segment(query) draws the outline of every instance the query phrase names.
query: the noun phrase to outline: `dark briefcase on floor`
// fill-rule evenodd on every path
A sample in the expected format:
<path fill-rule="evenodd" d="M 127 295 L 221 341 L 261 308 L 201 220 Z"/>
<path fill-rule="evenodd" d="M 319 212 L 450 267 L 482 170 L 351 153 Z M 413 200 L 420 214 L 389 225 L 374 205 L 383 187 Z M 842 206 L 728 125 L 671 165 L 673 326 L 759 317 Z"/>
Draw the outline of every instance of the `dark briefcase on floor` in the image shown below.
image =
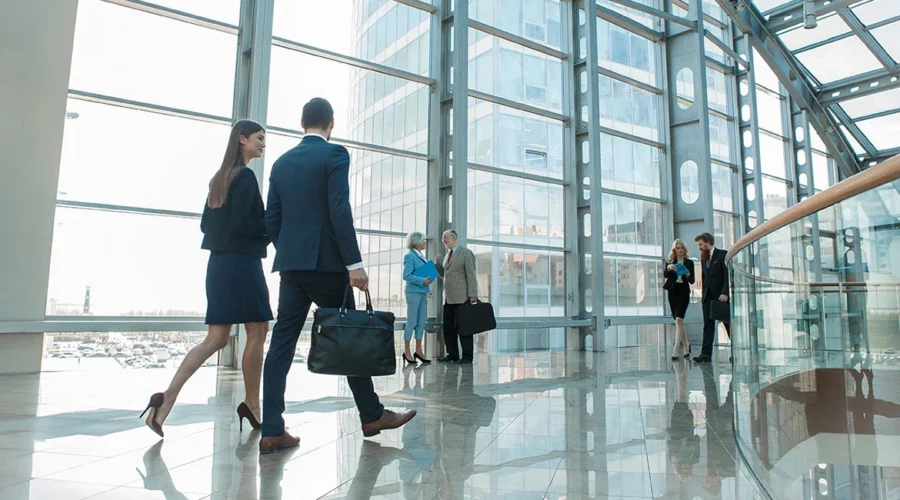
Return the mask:
<path fill-rule="evenodd" d="M 497 325 L 493 308 L 489 303 L 479 301 L 474 304 L 468 302 L 460 306 L 457 315 L 457 327 L 460 335 L 469 336 L 495 329 Z"/>
<path fill-rule="evenodd" d="M 725 323 L 730 323 L 730 302 L 721 302 L 718 300 L 713 300 L 711 304 L 710 313 L 710 319 L 711 319 Z"/>
<path fill-rule="evenodd" d="M 366 310 L 346 309 L 347 298 L 351 292 L 349 285 L 345 295 L 344 307 L 338 308 L 320 308 L 315 310 L 311 338 L 311 346 L 308 358 L 308 368 L 310 372 L 321 374 L 352 376 L 381 376 L 394 374 L 396 370 L 396 358 L 394 348 L 394 325 L 395 317 L 393 313 L 373 311 L 370 293 L 366 291 Z"/>

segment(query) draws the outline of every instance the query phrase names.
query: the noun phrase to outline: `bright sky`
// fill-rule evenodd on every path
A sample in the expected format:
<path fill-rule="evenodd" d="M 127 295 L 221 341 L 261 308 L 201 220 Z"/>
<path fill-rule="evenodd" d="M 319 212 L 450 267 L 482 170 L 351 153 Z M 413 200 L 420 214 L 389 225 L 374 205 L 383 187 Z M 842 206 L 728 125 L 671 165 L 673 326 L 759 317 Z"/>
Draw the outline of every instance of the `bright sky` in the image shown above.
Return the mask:
<path fill-rule="evenodd" d="M 192 212 L 201 212 L 210 177 L 220 164 L 230 128 L 224 126 L 69 99 L 67 110 L 80 116 L 66 122 L 58 198 L 83 201 Z M 57 212 L 48 296 L 62 304 L 82 304 L 86 285 L 92 286 L 92 312 L 96 315 L 125 314 L 132 310 L 187 310 L 202 314 L 206 306 L 205 275 L 208 252 L 200 250 L 199 220 L 157 217 L 59 208 Z M 222 116 L 231 117 L 237 37 L 97 0 L 79 1 L 70 88 L 77 90 Z M 268 123 L 299 129 L 301 105 L 316 95 L 328 98 L 336 109 L 336 135 L 347 136 L 350 67 L 277 48 L 273 49 Z M 276 0 L 274 35 L 351 55 L 352 0 Z M 155 3 L 237 25 L 239 12 L 239 0 L 159 0 Z M 268 164 L 296 141 L 272 137 Z"/>

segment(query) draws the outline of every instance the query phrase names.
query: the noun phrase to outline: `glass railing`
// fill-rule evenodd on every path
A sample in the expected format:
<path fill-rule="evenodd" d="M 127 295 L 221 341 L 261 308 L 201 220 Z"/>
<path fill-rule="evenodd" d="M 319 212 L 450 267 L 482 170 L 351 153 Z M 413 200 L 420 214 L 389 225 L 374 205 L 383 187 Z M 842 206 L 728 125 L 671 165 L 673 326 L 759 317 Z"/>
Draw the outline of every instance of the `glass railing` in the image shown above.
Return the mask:
<path fill-rule="evenodd" d="M 739 452 L 772 498 L 897 498 L 900 491 L 896 471 L 900 471 L 900 180 L 900 157 L 895 157 L 804 201 L 766 222 L 737 243 L 729 254 L 733 282 L 731 323 L 735 388 L 735 432 Z"/>

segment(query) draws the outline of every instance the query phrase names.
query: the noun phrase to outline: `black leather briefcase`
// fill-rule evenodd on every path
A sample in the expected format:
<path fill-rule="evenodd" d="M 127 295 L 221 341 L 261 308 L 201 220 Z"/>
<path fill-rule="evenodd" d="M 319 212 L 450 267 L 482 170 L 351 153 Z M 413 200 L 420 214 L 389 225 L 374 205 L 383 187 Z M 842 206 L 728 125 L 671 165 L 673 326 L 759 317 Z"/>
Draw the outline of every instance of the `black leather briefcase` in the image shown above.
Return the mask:
<path fill-rule="evenodd" d="M 714 300 L 711 302 L 710 315 L 710 319 L 725 323 L 730 323 L 730 302 L 721 302 L 718 300 Z"/>
<path fill-rule="evenodd" d="M 381 376 L 394 374 L 396 370 L 396 358 L 394 348 L 394 328 L 395 314 L 388 312 L 373 311 L 370 293 L 366 291 L 366 311 L 347 309 L 346 304 L 351 290 L 348 285 L 344 305 L 340 308 L 320 308 L 315 310 L 311 339 L 311 346 L 308 358 L 308 368 L 310 372 L 321 374 L 352 376 Z"/>
<path fill-rule="evenodd" d="M 468 302 L 460 306 L 457 315 L 457 327 L 460 335 L 469 336 L 496 329 L 497 325 L 493 308 L 489 303 L 479 301 L 474 304 Z"/>

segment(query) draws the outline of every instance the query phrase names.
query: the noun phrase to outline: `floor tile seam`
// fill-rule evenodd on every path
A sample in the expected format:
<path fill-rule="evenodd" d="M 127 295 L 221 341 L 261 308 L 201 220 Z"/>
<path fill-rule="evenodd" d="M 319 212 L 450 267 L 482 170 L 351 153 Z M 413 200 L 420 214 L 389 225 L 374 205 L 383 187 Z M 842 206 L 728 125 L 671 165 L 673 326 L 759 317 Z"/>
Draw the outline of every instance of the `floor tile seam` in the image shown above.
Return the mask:
<path fill-rule="evenodd" d="M 81 455 L 77 455 L 58 453 L 56 453 L 46 450 L 41 452 L 35 452 L 38 453 L 49 453 L 62 456 L 72 456 L 93 459 L 87 462 L 82 463 L 61 469 L 55 470 L 49 473 L 37 476 L 32 474 L 28 480 L 39 479 L 49 479 L 49 476 L 71 471 L 71 470 L 85 466 L 92 465 L 108 459 L 109 458 Z"/>
<path fill-rule="evenodd" d="M 95 494 L 85 497 L 78 497 L 82 500 L 87 500 L 109 492 L 115 489 L 119 488 L 119 486 L 111 486 L 109 488 Z M 71 481 L 54 479 L 42 478 L 34 478 L 40 480 L 56 482 L 63 483 L 74 483 Z M 106 485 L 97 483 L 88 483 L 80 482 L 76 484 L 86 484 L 101 487 L 107 487 L 110 485 Z"/>

